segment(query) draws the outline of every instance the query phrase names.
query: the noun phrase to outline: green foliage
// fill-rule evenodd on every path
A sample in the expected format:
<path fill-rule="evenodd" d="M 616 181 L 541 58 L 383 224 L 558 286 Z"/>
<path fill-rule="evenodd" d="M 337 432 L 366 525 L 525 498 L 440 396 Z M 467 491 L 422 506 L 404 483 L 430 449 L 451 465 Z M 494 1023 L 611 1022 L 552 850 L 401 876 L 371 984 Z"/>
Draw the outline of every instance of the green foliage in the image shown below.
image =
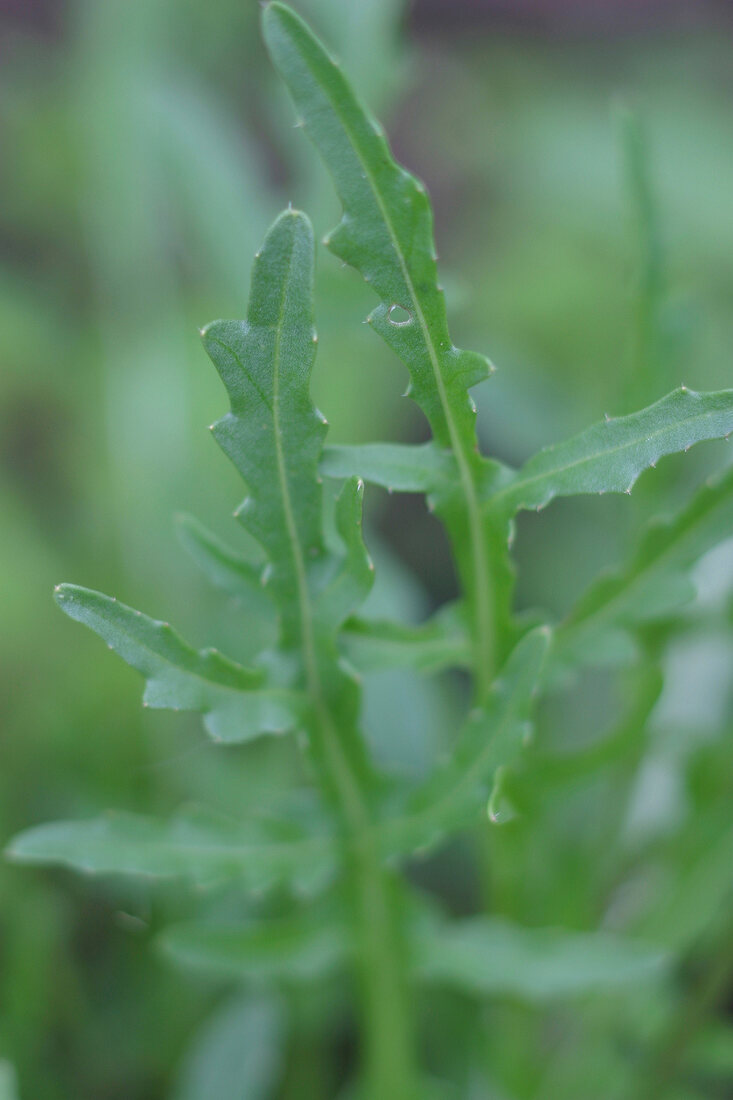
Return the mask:
<path fill-rule="evenodd" d="M 490 804 L 490 791 L 501 770 L 515 763 L 531 736 L 530 715 L 550 637 L 549 629 L 540 627 L 526 635 L 517 646 L 494 683 L 483 705 L 472 710 L 454 742 L 448 759 L 437 766 L 425 782 L 410 793 L 403 819 L 386 826 L 388 848 L 394 846 L 399 850 L 424 849 L 443 836 L 480 820 L 482 809 Z"/>
<path fill-rule="evenodd" d="M 262 573 L 263 567 L 257 567 L 244 556 L 228 547 L 193 517 L 184 515 L 178 517 L 178 531 L 182 544 L 212 584 L 228 593 L 249 603 L 258 592 L 264 589 Z"/>
<path fill-rule="evenodd" d="M 94 821 L 62 822 L 39 826 L 18 836 L 8 849 L 9 858 L 22 862 L 52 862 L 88 873 L 122 873 L 157 878 L 181 876 L 203 887 L 230 880 L 243 881 L 247 888 L 259 892 L 285 880 L 299 890 L 309 891 L 330 877 L 333 860 L 333 843 L 327 833 L 318 836 L 316 821 L 308 821 L 308 831 L 296 821 L 257 818 L 238 824 L 202 811 L 189 811 L 165 823 L 124 813 L 109 814 Z"/>
<path fill-rule="evenodd" d="M 488 507 L 511 514 L 523 509 L 541 509 L 555 497 L 597 492 L 631 492 L 638 477 L 646 468 L 655 466 L 661 456 L 684 451 L 702 440 L 727 438 L 733 429 L 733 390 L 701 395 L 682 387 L 648 408 L 630 416 L 614 419 L 609 418 L 573 439 L 548 448 L 532 458 L 504 485 L 493 494 Z"/>
<path fill-rule="evenodd" d="M 250 926 L 240 924 L 224 926 L 208 924 L 174 925 L 163 934 L 161 947 L 182 965 L 212 974 L 248 980 L 254 983 L 278 981 L 290 985 L 319 980 L 343 966 L 347 950 L 345 930 L 342 922 L 327 919 L 327 915 L 317 910 L 291 917 L 259 922 Z"/>
<path fill-rule="evenodd" d="M 274 61 L 289 88 L 306 132 L 312 137 L 331 174 L 344 207 L 344 218 L 325 243 L 337 256 L 357 269 L 381 299 L 368 321 L 406 365 L 411 375 L 408 392 L 424 411 L 437 445 L 450 456 L 451 474 L 432 495 L 433 505 L 449 526 L 470 610 L 476 645 L 481 654 L 478 664 L 478 690 L 482 696 L 488 689 L 495 661 L 494 624 L 497 614 L 490 597 L 489 557 L 492 541 L 480 512 L 481 491 L 495 466 L 480 456 L 475 444 L 475 407 L 468 390 L 490 375 L 490 364 L 485 357 L 455 348 L 449 334 L 443 292 L 438 283 L 431 210 L 424 186 L 393 161 L 383 131 L 364 111 L 338 67 L 300 19 L 285 6 L 273 3 L 266 8 L 263 20 L 265 38 Z M 423 449 L 422 453 L 432 465 L 432 451 Z"/>
<path fill-rule="evenodd" d="M 248 772 L 243 798 L 160 817 L 115 812 L 34 826 L 11 840 L 7 855 L 16 863 L 59 866 L 93 874 L 198 887 L 200 914 L 165 928 L 158 940 L 164 956 L 200 977 L 247 986 L 210 1021 L 185 1060 L 175 1100 L 231 1095 L 253 1100 L 277 1094 L 284 1060 L 294 1061 L 292 1095 L 357 1095 L 380 1100 L 415 1100 L 434 1091 L 436 1074 L 456 1096 L 508 1095 L 519 1100 L 592 1095 L 598 1067 L 613 1066 L 620 1083 L 635 1073 L 657 1095 L 674 1082 L 679 1030 L 674 965 L 708 928 L 685 911 L 678 917 L 685 936 L 668 934 L 669 882 L 704 883 L 699 893 L 723 906 L 719 867 L 730 857 L 730 817 L 717 805 L 708 812 L 697 786 L 719 790 L 724 808 L 727 778 L 684 729 L 673 753 L 655 746 L 676 645 L 695 650 L 692 567 L 730 534 L 732 474 L 728 471 L 699 488 L 672 518 L 654 519 L 623 566 L 594 580 L 558 620 L 518 611 L 512 556 L 516 516 L 564 496 L 630 492 L 639 476 L 662 458 L 733 431 L 733 390 L 697 393 L 683 386 L 638 412 L 604 419 L 582 433 L 534 453 L 517 469 L 479 449 L 472 389 L 493 373 L 485 356 L 453 346 L 437 266 L 431 210 L 424 186 L 395 162 L 381 128 L 366 111 L 337 64 L 299 16 L 275 1 L 263 9 L 263 38 L 343 203 L 343 219 L 325 242 L 336 256 L 359 272 L 379 298 L 368 321 L 410 372 L 409 389 L 433 435 L 429 443 L 325 444 L 327 424 L 313 402 L 315 241 L 307 216 L 289 207 L 274 221 L 254 262 L 246 320 L 212 322 L 201 333 L 231 406 L 212 433 L 246 484 L 246 498 L 235 514 L 249 541 L 240 552 L 188 516 L 179 520 L 179 536 L 196 565 L 231 602 L 245 643 L 263 618 L 273 629 L 245 666 L 213 648 L 194 649 L 168 626 L 96 592 L 66 584 L 55 589 L 60 609 L 92 630 L 145 679 L 145 706 L 201 713 L 207 733 Z M 361 530 L 364 483 L 422 496 L 447 533 L 461 593 L 420 623 L 399 616 L 408 585 L 378 592 L 383 567 L 377 543 L 377 577 Z M 426 768 L 398 773 L 382 759 L 367 718 L 376 676 L 397 673 L 392 736 L 408 743 L 407 724 L 397 705 L 411 674 L 453 673 L 451 720 Z M 645 765 L 663 767 L 705 822 L 679 869 L 664 841 L 649 864 L 633 808 L 644 792 Z M 586 665 L 608 665 L 629 699 L 609 731 L 566 740 L 545 718 Z M 361 1037 L 358 1067 L 303 1084 L 294 1051 L 283 1052 L 286 1023 L 325 1049 L 333 1039 L 332 1010 L 318 998 L 353 1004 L 349 1019 Z M 637 357 L 654 345 L 662 283 L 650 266 L 642 291 Z M 436 863 L 460 852 L 476 871 L 455 916 Z M 551 1023 L 573 1037 L 534 1067 Z M 702 1017 L 713 1014 L 726 989 L 702 980 Z M 638 181 L 649 253 L 654 246 L 647 181 Z M 276 782 L 257 793 L 268 749 L 278 760 Z M 0 1092 L 14 1093 L 13 1072 L 0 1062 Z M 695 1052 L 709 1070 L 720 1055 L 701 1042 Z M 708 885 L 700 848 L 715 853 Z M 671 811 L 660 832 L 677 839 Z M 725 964 L 729 937 L 715 930 Z"/>
<path fill-rule="evenodd" d="M 411 667 L 424 672 L 436 671 L 444 667 L 469 665 L 471 657 L 470 641 L 461 606 L 449 602 L 424 624 L 413 627 L 387 620 L 352 618 L 344 623 L 344 642 L 348 655 L 359 669 L 383 669 L 399 667 Z"/>
<path fill-rule="evenodd" d="M 324 571 L 321 523 L 321 492 L 316 471 L 325 433 L 325 422 L 310 402 L 308 389 L 316 342 L 312 318 L 313 276 L 313 238 L 309 223 L 300 215 L 288 212 L 276 222 L 255 262 L 247 322 L 213 322 L 202 331 L 203 342 L 225 385 L 231 402 L 231 412 L 212 427 L 216 440 L 240 472 L 248 487 L 248 496 L 236 515 L 264 549 L 271 569 L 266 577 L 280 615 L 283 645 L 295 647 L 300 636 L 300 589 L 310 583 L 306 572 Z"/>
<path fill-rule="evenodd" d="M 166 623 L 158 622 L 101 594 L 70 585 L 58 586 L 55 594 L 58 604 L 70 617 L 87 625 L 103 638 L 109 646 L 146 678 L 144 706 L 195 711 L 204 714 L 206 728 L 215 740 L 233 742 L 247 740 L 264 732 L 283 732 L 297 724 L 299 698 L 296 693 L 264 687 L 265 677 L 263 671 L 246 669 L 211 649 L 197 652 L 185 643 Z"/>
<path fill-rule="evenodd" d="M 497 918 L 476 917 L 439 926 L 418 942 L 416 964 L 424 982 L 453 986 L 477 996 L 508 994 L 531 1001 L 587 994 L 597 989 L 610 990 L 617 986 L 657 978 L 668 962 L 664 952 L 604 933 L 586 934 L 554 929 L 521 929 Z"/>
<path fill-rule="evenodd" d="M 729 536 L 733 474 L 729 471 L 700 488 L 686 507 L 672 519 L 654 521 L 645 532 L 636 552 L 626 566 L 614 573 L 601 577 L 578 601 L 556 634 L 555 656 L 579 664 L 591 658 L 599 645 L 607 645 L 609 634 L 617 638 L 622 630 L 630 643 L 630 635 L 639 624 L 672 615 L 693 598 L 695 591 L 690 579 L 690 566 L 706 552 Z"/>
<path fill-rule="evenodd" d="M 368 320 L 410 369 L 412 394 L 424 411 L 439 445 L 461 451 L 468 462 L 475 415 L 467 390 L 490 374 L 487 359 L 474 353 L 457 351 L 450 340 L 443 293 L 438 285 L 431 210 L 424 186 L 392 160 L 384 132 L 364 111 L 339 68 L 294 12 L 275 2 L 265 9 L 263 20 L 264 35 L 272 57 L 287 84 L 305 128 L 323 155 L 345 209 L 343 219 L 325 243 L 338 257 L 358 270 L 380 298 L 380 304 Z"/>

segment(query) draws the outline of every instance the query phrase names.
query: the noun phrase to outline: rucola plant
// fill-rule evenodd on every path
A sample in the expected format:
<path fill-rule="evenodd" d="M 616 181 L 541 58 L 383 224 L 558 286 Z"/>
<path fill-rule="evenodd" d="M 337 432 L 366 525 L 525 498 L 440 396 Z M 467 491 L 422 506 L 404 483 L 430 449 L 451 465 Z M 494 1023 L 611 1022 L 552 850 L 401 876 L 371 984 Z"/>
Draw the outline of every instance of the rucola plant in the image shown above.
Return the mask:
<path fill-rule="evenodd" d="M 315 798 L 304 801 L 296 791 L 268 816 L 242 814 L 238 822 L 209 811 L 184 812 L 167 822 L 123 814 L 38 826 L 14 839 L 9 854 L 17 861 L 65 865 L 90 872 L 182 877 L 202 886 L 231 880 L 255 894 L 277 887 L 293 893 L 290 916 L 232 925 L 198 923 L 171 928 L 166 947 L 181 959 L 225 973 L 290 986 L 343 968 L 352 973 L 363 1049 L 355 1087 L 372 1100 L 416 1100 L 437 1088 L 429 1055 L 421 1056 L 418 987 L 449 986 L 476 998 L 506 994 L 528 998 L 610 988 L 663 970 L 663 951 L 610 933 L 525 929 L 488 915 L 450 920 L 425 899 L 402 871 L 408 860 L 467 830 L 489 831 L 505 776 L 525 766 L 533 706 L 540 693 L 564 672 L 602 661 L 621 638 L 673 612 L 684 595 L 676 580 L 728 531 L 732 473 L 704 485 L 680 515 L 651 527 L 628 564 L 593 584 L 562 623 L 531 625 L 513 612 L 511 546 L 514 517 L 520 510 L 545 508 L 555 497 L 630 491 L 639 475 L 663 456 L 733 431 L 733 390 L 699 394 L 683 386 L 636 414 L 603 420 L 566 442 L 548 447 L 515 470 L 481 454 L 470 389 L 493 371 L 485 356 L 453 346 L 438 276 L 429 201 L 423 185 L 393 160 L 384 133 L 357 99 L 341 70 L 301 19 L 281 3 L 270 3 L 262 14 L 265 40 L 306 131 L 326 163 L 343 206 L 343 219 L 324 243 L 361 274 L 379 300 L 368 321 L 408 368 L 411 394 L 430 424 L 430 443 L 325 447 L 326 425 L 308 392 L 317 343 L 313 318 L 314 239 L 307 216 L 290 208 L 276 220 L 255 260 L 247 320 L 213 322 L 202 331 L 203 342 L 227 389 L 231 411 L 213 427 L 215 438 L 245 480 L 248 494 L 236 517 L 262 547 L 265 562 L 252 563 L 190 521 L 185 540 L 211 579 L 239 595 L 243 608 L 264 589 L 278 622 L 277 643 L 246 668 L 211 649 L 193 650 L 170 627 L 101 594 L 69 584 L 55 590 L 60 608 L 96 632 L 145 679 L 145 706 L 200 712 L 210 738 L 227 745 L 270 734 L 299 736 Z M 375 574 L 361 535 L 363 483 L 424 495 L 448 533 L 462 596 L 419 627 L 358 616 Z M 360 669 L 396 666 L 431 672 L 459 667 L 470 673 L 472 696 L 463 725 L 451 738 L 451 752 L 421 781 L 382 774 L 360 730 Z M 468 1087 L 465 1066 L 453 1084 Z"/>

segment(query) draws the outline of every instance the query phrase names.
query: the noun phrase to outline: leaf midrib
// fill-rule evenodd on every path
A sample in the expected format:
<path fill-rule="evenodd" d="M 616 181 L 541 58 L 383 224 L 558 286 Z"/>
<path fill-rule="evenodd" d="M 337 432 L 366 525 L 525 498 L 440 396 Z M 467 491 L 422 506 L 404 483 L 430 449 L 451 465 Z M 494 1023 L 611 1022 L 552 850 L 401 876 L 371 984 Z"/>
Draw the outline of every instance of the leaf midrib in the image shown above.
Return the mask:
<path fill-rule="evenodd" d="M 303 552 L 298 533 L 287 474 L 280 422 L 280 401 L 281 337 L 288 284 L 292 273 L 293 241 L 288 262 L 288 277 L 282 282 L 273 352 L 273 394 L 272 411 L 277 473 L 287 533 L 290 542 L 295 572 L 301 630 L 301 639 L 309 693 L 316 709 L 327 749 L 333 764 L 346 815 L 353 831 L 358 833 L 368 829 L 370 818 L 360 791 L 342 751 L 338 735 L 323 695 L 316 652 L 313 616 Z"/>
<path fill-rule="evenodd" d="M 508 496 L 511 501 L 511 496 L 521 494 L 527 487 L 547 479 L 563 475 L 573 469 L 610 457 L 637 446 L 642 442 L 649 442 L 678 428 L 681 423 L 686 425 L 709 419 L 714 415 L 714 411 L 703 411 L 693 416 L 685 417 L 683 421 L 668 424 L 658 430 L 645 433 L 619 445 L 595 452 L 563 465 L 560 465 L 527 478 L 520 477 L 492 495 L 486 502 L 486 506 L 493 509 L 497 502 Z M 692 446 L 696 442 L 701 442 L 705 440 L 697 440 L 687 446 Z M 646 462 L 641 469 L 648 468 Z M 583 490 L 584 494 L 593 490 Z"/>
<path fill-rule="evenodd" d="M 260 677 L 251 687 L 237 687 L 206 676 L 202 673 L 176 663 L 170 658 L 163 655 L 133 633 L 129 627 L 122 627 L 118 625 L 119 633 L 171 670 L 184 674 L 198 680 L 207 686 L 234 693 L 238 695 L 259 693 L 260 686 L 264 683 L 262 674 L 231 662 L 237 673 L 242 672 L 245 676 Z M 182 645 L 189 649 L 191 654 L 203 661 L 206 654 L 226 660 L 222 654 L 214 648 L 197 650 L 180 639 Z M 170 624 L 159 620 L 149 620 L 153 627 L 159 627 L 175 635 Z M 147 683 L 155 679 L 156 673 L 142 673 Z M 104 641 L 108 639 L 100 634 Z"/>
<path fill-rule="evenodd" d="M 152 842 L 158 851 L 175 855 L 197 853 L 217 855 L 248 856 L 256 855 L 264 857 L 275 854 L 283 855 L 292 851 L 298 853 L 312 852 L 317 853 L 326 851 L 332 843 L 326 838 L 310 838 L 286 843 L 240 844 L 230 845 L 223 843 L 189 843 L 183 840 L 176 842 L 170 839 Z M 186 872 L 155 872 L 162 877 L 174 877 Z M 75 865 L 71 857 L 59 857 L 58 859 L 73 866 Z M 19 853 L 22 858 L 34 859 L 33 853 Z M 17 856 L 11 845 L 8 851 L 10 857 Z M 122 844 L 129 845 L 136 843 L 131 840 L 123 840 Z M 39 856 L 38 859 L 42 860 L 47 857 Z"/>
<path fill-rule="evenodd" d="M 312 76 L 320 86 L 338 117 L 363 169 L 386 227 L 421 330 L 438 391 L 439 398 L 457 465 L 469 523 L 477 608 L 478 646 L 475 673 L 479 688 L 479 697 L 484 698 L 491 684 L 494 655 L 491 588 L 488 573 L 488 557 L 478 495 L 452 414 L 448 399 L 439 359 L 425 316 L 388 210 L 383 201 L 368 161 L 363 156 L 360 145 L 339 106 L 323 83 L 319 81 L 304 53 L 304 60 Z"/>

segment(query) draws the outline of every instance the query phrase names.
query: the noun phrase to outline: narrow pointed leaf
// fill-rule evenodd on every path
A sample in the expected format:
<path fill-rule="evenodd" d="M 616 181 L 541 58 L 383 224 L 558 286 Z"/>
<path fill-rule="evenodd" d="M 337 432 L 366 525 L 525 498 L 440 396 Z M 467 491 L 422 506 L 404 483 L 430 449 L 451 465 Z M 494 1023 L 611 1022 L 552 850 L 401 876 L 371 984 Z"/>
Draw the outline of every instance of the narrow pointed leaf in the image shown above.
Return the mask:
<path fill-rule="evenodd" d="M 380 833 L 385 852 L 393 852 L 425 848 L 437 842 L 446 832 L 464 827 L 474 822 L 487 806 L 497 769 L 511 765 L 518 759 L 528 739 L 532 705 L 551 637 L 548 627 L 540 627 L 530 632 L 515 648 L 492 688 L 485 705 L 469 715 L 448 758 L 410 797 L 404 812 L 400 817 L 383 823 Z"/>
<path fill-rule="evenodd" d="M 154 708 L 194 711 L 203 714 L 205 727 L 214 739 L 229 742 L 248 740 L 264 732 L 282 733 L 299 725 L 303 702 L 298 693 L 266 687 L 263 671 L 244 668 L 212 649 L 198 651 L 188 646 L 168 624 L 150 618 L 110 597 L 74 585 L 61 585 L 55 591 L 56 600 L 66 614 L 94 630 L 116 653 L 146 678 L 144 704 Z"/>
<path fill-rule="evenodd" d="M 279 609 L 285 643 L 293 645 L 299 635 L 299 588 L 308 584 L 309 569 L 325 554 L 321 526 L 322 494 L 318 476 L 318 464 L 325 434 L 325 421 L 310 401 L 309 383 L 315 352 L 312 306 L 314 241 L 310 223 L 304 215 L 288 210 L 274 223 L 255 262 L 247 321 L 215 321 L 203 330 L 204 344 L 227 388 L 232 410 L 214 426 L 215 437 L 245 479 L 249 493 L 237 517 L 265 549 L 269 562 L 268 581 Z"/>
<path fill-rule="evenodd" d="M 661 978 L 669 962 L 668 954 L 656 947 L 603 932 L 584 933 L 560 929 L 528 929 L 494 917 L 476 917 L 424 931 L 416 946 L 415 964 L 419 976 L 428 983 L 447 985 L 478 996 L 495 995 L 517 996 L 532 1001 L 610 991 L 627 985 Z"/>
<path fill-rule="evenodd" d="M 371 572 L 361 540 L 361 491 L 355 484 L 346 488 L 336 512 L 345 554 L 333 553 L 327 548 L 323 531 L 322 486 L 318 468 L 327 424 L 312 402 L 309 387 L 316 346 L 312 309 L 314 269 L 313 230 L 306 216 L 290 209 L 275 220 L 255 261 L 247 321 L 216 321 L 203 331 L 204 344 L 227 389 L 232 411 L 213 427 L 217 440 L 247 482 L 248 494 L 237 516 L 263 547 L 268 559 L 266 577 L 280 616 L 280 647 L 295 679 L 308 696 L 309 708 L 304 724 L 313 761 L 335 802 L 344 796 L 335 790 L 340 781 L 367 782 L 372 778 L 365 747 L 356 727 L 359 696 L 358 684 L 339 664 L 335 639 L 341 616 L 350 614 L 371 585 Z M 351 790 L 350 802 L 364 806 Z"/>
<path fill-rule="evenodd" d="M 436 447 L 434 443 L 416 445 L 381 443 L 332 446 L 325 448 L 321 464 L 321 472 L 329 477 L 342 478 L 357 476 L 372 484 L 378 485 L 390 491 L 422 493 L 434 491 L 441 483 L 447 483 L 451 474 L 450 456 Z"/>
<path fill-rule="evenodd" d="M 508 621 L 511 580 L 504 539 L 496 539 L 480 509 L 481 498 L 498 477 L 498 466 L 479 455 L 475 433 L 475 408 L 468 389 L 489 376 L 491 366 L 483 355 L 457 349 L 450 339 L 443 292 L 438 282 L 431 209 L 424 186 L 393 160 L 384 133 L 360 103 L 340 69 L 304 22 L 284 4 L 268 3 L 263 12 L 263 31 L 272 59 L 288 87 L 305 129 L 316 145 L 332 177 L 343 206 L 343 220 L 325 242 L 336 255 L 357 269 L 376 292 L 380 302 L 368 320 L 406 365 L 410 375 L 409 393 L 426 414 L 436 445 L 447 454 L 448 480 L 439 477 L 430 485 L 432 505 L 448 529 L 471 615 L 480 697 L 488 690 L 496 663 L 495 638 L 502 637 Z M 425 489 L 424 469 L 418 471 L 421 489 Z M 395 479 L 388 470 L 387 486 Z"/>
<path fill-rule="evenodd" d="M 332 973 L 342 965 L 347 955 L 347 938 L 343 922 L 325 919 L 321 913 L 302 911 L 298 915 L 246 925 L 226 925 L 191 923 L 170 927 L 158 940 L 164 952 L 180 965 L 222 977 L 251 981 L 279 981 L 291 984 L 321 979 Z"/>
<path fill-rule="evenodd" d="M 318 148 L 332 176 L 344 208 L 344 218 L 326 243 L 335 254 L 361 272 L 381 299 L 371 318 L 374 326 L 410 368 L 412 393 L 428 417 L 435 437 L 442 446 L 455 447 L 455 435 L 473 438 L 475 413 L 466 391 L 489 374 L 489 364 L 483 356 L 457 350 L 450 341 L 443 294 L 438 285 L 431 210 L 424 186 L 393 160 L 384 133 L 360 104 L 342 72 L 302 20 L 283 4 L 273 3 L 264 8 L 263 20 L 264 34 L 270 53 L 289 89 L 306 130 Z"/>
<path fill-rule="evenodd" d="M 699 393 L 680 387 L 648 408 L 628 416 L 604 420 L 572 439 L 547 448 L 530 459 L 509 482 L 489 497 L 488 508 L 501 514 L 512 515 L 522 509 L 542 508 L 555 497 L 591 493 L 630 492 L 639 475 L 663 456 L 682 451 L 701 441 L 726 437 L 733 431 L 733 390 Z"/>
<path fill-rule="evenodd" d="M 262 578 L 263 566 L 254 564 L 219 540 L 192 516 L 180 515 L 177 519 L 177 529 L 181 542 L 191 557 L 214 586 L 248 602 L 254 594 L 258 596 L 265 591 Z"/>
<path fill-rule="evenodd" d="M 48 823 L 28 830 L 13 838 L 5 853 L 14 862 L 62 866 L 92 874 L 120 874 L 158 878 L 180 877 L 206 887 L 230 879 L 238 879 L 248 888 L 258 892 L 285 880 L 305 891 L 317 890 L 327 881 L 334 869 L 335 847 L 327 835 L 316 832 L 307 836 L 301 824 L 264 817 L 241 822 L 193 811 L 164 822 L 128 813 L 110 813 L 96 819 Z"/>
<path fill-rule="evenodd" d="M 312 403 L 309 388 L 316 344 L 312 313 L 314 243 L 311 225 L 304 215 L 290 210 L 279 217 L 268 234 L 254 267 L 247 321 L 214 322 L 204 330 L 204 344 L 226 385 L 232 411 L 214 426 L 216 438 L 244 478 L 250 493 L 237 513 L 240 520 L 264 547 L 269 561 L 264 577 L 280 611 L 283 646 L 298 647 L 309 621 L 324 616 L 317 629 L 334 629 L 367 595 L 373 578 L 361 537 L 361 490 L 356 483 L 344 487 L 337 509 L 337 525 L 347 553 L 341 560 L 332 561 L 323 539 L 321 482 L 318 467 L 326 431 L 325 420 Z M 324 577 L 332 573 L 327 593 L 320 591 Z"/>
<path fill-rule="evenodd" d="M 680 608 L 694 593 L 689 576 L 690 566 L 708 550 L 733 532 L 733 468 L 699 489 L 687 506 L 673 518 L 653 522 L 645 533 L 636 552 L 624 567 L 599 579 L 590 587 L 556 631 L 553 660 L 573 663 L 592 660 L 607 650 L 608 642 L 636 624 L 665 616 Z"/>

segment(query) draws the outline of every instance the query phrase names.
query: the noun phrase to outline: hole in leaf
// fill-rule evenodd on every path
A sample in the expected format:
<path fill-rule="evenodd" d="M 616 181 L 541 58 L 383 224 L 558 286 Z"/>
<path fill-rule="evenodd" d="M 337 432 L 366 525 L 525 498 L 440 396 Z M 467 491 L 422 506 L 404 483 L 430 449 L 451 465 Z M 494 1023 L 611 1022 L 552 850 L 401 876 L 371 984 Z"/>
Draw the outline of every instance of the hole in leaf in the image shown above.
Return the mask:
<path fill-rule="evenodd" d="M 395 327 L 403 327 L 412 323 L 412 315 L 410 311 L 400 305 L 395 303 L 390 306 L 387 317 L 388 321 Z"/>

